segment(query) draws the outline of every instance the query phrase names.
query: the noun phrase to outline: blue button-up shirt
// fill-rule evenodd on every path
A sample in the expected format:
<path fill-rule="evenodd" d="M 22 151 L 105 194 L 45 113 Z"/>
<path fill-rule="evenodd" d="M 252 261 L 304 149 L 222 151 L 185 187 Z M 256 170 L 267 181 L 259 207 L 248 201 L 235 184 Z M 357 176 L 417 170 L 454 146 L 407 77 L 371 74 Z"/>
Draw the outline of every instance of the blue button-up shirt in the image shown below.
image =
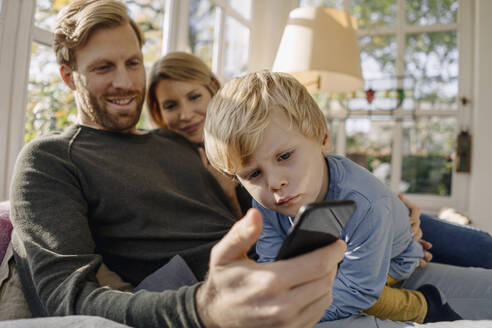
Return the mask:
<path fill-rule="evenodd" d="M 389 274 L 394 278 L 400 280 L 408 278 L 415 269 L 419 259 L 423 257 L 423 250 L 420 244 L 412 237 L 408 210 L 393 192 L 364 168 L 341 156 L 329 154 L 326 158 L 330 172 L 329 190 L 325 199 L 329 201 L 336 200 L 354 200 L 357 206 L 353 214 L 339 237 L 347 243 L 347 250 L 343 261 L 340 265 L 333 288 L 333 302 L 324 315 L 322 321 L 344 318 L 368 309 L 379 299 Z M 252 205 L 261 211 L 264 221 L 264 228 L 256 247 L 260 262 L 269 262 L 274 260 L 292 224 L 291 218 L 263 207 L 254 200 Z"/>

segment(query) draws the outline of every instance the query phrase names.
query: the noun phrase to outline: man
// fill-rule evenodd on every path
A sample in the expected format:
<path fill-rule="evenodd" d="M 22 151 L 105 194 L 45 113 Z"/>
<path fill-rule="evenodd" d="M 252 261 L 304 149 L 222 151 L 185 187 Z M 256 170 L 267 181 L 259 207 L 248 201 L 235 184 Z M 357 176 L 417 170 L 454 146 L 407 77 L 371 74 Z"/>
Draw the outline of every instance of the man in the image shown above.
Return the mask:
<path fill-rule="evenodd" d="M 55 49 L 62 79 L 74 91 L 78 112 L 77 124 L 61 134 L 39 138 L 25 147 L 18 159 L 11 190 L 12 214 L 15 231 L 12 236 L 17 266 L 30 307 L 35 316 L 97 315 L 135 327 L 229 327 L 309 327 L 317 322 L 331 302 L 331 288 L 338 263 L 343 256 L 345 245 L 340 241 L 331 246 L 291 260 L 267 264 L 258 264 L 246 258 L 246 253 L 255 242 L 262 230 L 261 214 L 253 209 L 237 223 L 227 206 L 227 200 L 211 196 L 209 190 L 218 186 L 203 166 L 199 156 L 187 141 L 173 133 L 164 131 L 141 132 L 135 128 L 142 108 L 145 89 L 145 74 L 141 49 L 143 38 L 136 24 L 128 17 L 125 6 L 116 0 L 74 0 L 60 13 L 55 32 Z M 126 281 L 136 285 L 144 278 L 165 264 L 177 254 L 181 255 L 197 277 L 206 281 L 195 285 L 161 293 L 142 291 L 135 293 L 123 292 L 100 286 L 95 275 L 103 261 Z"/>

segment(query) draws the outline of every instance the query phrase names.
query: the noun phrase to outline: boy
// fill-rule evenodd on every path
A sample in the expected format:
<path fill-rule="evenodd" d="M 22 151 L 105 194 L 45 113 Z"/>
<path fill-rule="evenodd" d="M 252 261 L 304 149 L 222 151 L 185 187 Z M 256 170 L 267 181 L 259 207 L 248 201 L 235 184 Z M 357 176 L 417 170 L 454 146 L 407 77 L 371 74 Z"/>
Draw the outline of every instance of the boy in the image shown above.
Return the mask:
<path fill-rule="evenodd" d="M 253 206 L 260 210 L 264 219 L 264 229 L 257 245 L 257 252 L 261 262 L 269 262 L 274 260 L 298 210 L 304 204 L 326 200 L 350 199 L 356 201 L 357 207 L 340 238 L 345 240 L 348 246 L 344 261 L 340 265 L 333 291 L 333 302 L 324 315 L 323 320 L 335 320 L 365 311 L 381 318 L 404 321 L 427 322 L 441 320 L 453 320 L 461 318 L 446 304 L 442 305 L 439 292 L 433 285 L 426 285 L 421 292 L 393 288 L 384 286 L 407 278 L 412 274 L 423 255 L 422 247 L 411 235 L 407 209 L 394 193 L 376 179 L 371 173 L 347 159 L 336 155 L 327 155 L 331 150 L 331 142 L 324 116 L 308 92 L 297 80 L 286 74 L 263 71 L 232 80 L 224 86 L 209 104 L 205 126 L 205 146 L 210 163 L 221 171 L 238 179 L 254 198 Z"/>

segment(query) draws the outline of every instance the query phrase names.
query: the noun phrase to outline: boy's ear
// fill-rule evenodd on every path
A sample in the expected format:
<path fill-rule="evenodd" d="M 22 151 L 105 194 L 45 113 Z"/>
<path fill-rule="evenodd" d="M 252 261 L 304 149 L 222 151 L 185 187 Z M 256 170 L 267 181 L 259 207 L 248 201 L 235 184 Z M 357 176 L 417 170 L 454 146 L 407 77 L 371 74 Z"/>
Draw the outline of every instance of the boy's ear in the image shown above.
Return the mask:
<path fill-rule="evenodd" d="M 76 89 L 74 81 L 74 75 L 73 77 L 74 72 L 72 68 L 65 64 L 62 64 L 60 67 L 60 73 L 61 77 L 65 83 L 71 90 L 75 91 Z"/>
<path fill-rule="evenodd" d="M 326 133 L 323 139 L 322 148 L 322 154 L 325 155 L 329 154 L 332 150 L 332 141 L 330 136 L 329 133 Z"/>

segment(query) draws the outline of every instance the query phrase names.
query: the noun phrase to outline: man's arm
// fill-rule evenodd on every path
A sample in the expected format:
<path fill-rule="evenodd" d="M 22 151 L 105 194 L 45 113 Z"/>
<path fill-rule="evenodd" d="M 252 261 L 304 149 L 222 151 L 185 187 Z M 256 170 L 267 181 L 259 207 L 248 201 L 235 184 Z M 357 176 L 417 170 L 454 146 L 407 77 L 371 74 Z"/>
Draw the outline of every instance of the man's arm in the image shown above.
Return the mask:
<path fill-rule="evenodd" d="M 95 277 L 101 263 L 101 256 L 95 253 L 96 246 L 89 227 L 88 208 L 82 191 L 83 177 L 72 164 L 68 155 L 67 148 L 56 141 L 35 142 L 25 148 L 18 158 L 11 191 L 12 217 L 15 228 L 13 240 L 17 263 L 22 281 L 37 305 L 38 314 L 51 316 L 82 315 L 96 315 L 135 327 L 161 327 L 165 326 L 200 327 L 200 323 L 194 307 L 194 296 L 197 285 L 183 288 L 177 291 L 167 291 L 163 293 L 153 293 L 145 291 L 133 294 L 123 292 L 100 286 Z"/>
<path fill-rule="evenodd" d="M 258 264 L 246 258 L 245 253 L 256 240 L 261 230 L 261 219 L 256 216 L 253 231 L 247 230 L 245 239 L 240 224 L 213 250 L 210 274 L 200 294 L 195 293 L 199 285 L 184 287 L 178 290 L 155 293 L 144 291 L 133 293 L 123 292 L 100 286 L 95 277 L 101 263 L 101 256 L 95 253 L 95 246 L 88 222 L 88 208 L 82 191 L 83 177 L 72 164 L 65 148 L 49 142 L 34 143 L 23 150 L 16 165 L 11 195 L 15 233 L 14 240 L 18 263 L 23 279 L 41 307 L 41 312 L 50 316 L 63 316 L 75 314 L 96 315 L 135 327 L 202 327 L 199 314 L 207 326 L 227 325 L 234 321 L 243 326 L 269 327 L 271 323 L 288 321 L 293 313 L 302 314 L 291 322 L 297 324 L 317 321 L 325 308 L 330 304 L 330 288 L 337 262 L 341 259 L 344 249 L 343 244 L 336 250 L 321 250 L 302 259 L 276 263 L 269 267 Z M 314 290 L 325 290 L 318 298 L 313 298 Z"/>
<path fill-rule="evenodd" d="M 334 244 L 317 250 L 308 254 L 288 260 L 269 263 L 257 263 L 246 258 L 246 253 L 258 238 L 262 230 L 262 215 L 255 209 L 250 209 L 245 217 L 234 225 L 229 232 L 212 250 L 209 274 L 204 284 L 200 286 L 196 294 L 196 305 L 200 318 L 206 327 L 312 327 L 321 317 L 332 301 L 332 286 L 337 270 L 337 264 L 342 260 L 346 246 L 343 241 L 338 241 Z"/>

